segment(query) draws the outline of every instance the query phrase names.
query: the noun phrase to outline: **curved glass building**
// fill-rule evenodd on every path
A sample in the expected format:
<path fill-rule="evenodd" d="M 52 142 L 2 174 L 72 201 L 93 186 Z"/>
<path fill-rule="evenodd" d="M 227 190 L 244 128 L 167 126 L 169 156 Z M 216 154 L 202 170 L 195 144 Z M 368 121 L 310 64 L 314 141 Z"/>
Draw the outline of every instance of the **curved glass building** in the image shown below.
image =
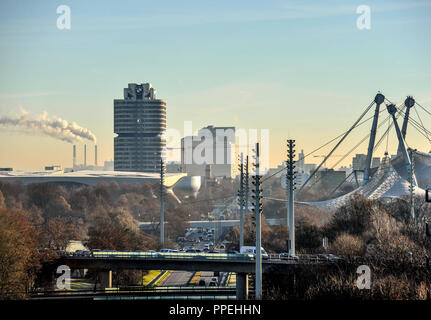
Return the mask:
<path fill-rule="evenodd" d="M 160 160 L 161 156 L 165 161 L 165 154 L 166 142 L 164 136 L 166 129 L 166 100 L 156 99 L 156 91 L 149 83 L 137 84 L 133 83 L 124 88 L 124 99 L 114 99 L 114 133 L 118 134 L 114 139 L 114 171 L 160 172 Z"/>

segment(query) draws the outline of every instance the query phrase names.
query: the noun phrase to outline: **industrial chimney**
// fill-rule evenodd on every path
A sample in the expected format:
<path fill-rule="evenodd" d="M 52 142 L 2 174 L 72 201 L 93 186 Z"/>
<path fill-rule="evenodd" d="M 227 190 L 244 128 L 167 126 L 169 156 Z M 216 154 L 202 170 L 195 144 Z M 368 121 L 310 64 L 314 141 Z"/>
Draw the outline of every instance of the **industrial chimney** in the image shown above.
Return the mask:
<path fill-rule="evenodd" d="M 75 169 L 76 165 L 76 145 L 73 145 L 73 169 Z"/>
<path fill-rule="evenodd" d="M 84 144 L 84 168 L 85 170 L 87 166 L 86 157 L 86 144 Z"/>
<path fill-rule="evenodd" d="M 97 157 L 97 145 L 95 145 L 95 163 L 94 164 L 96 168 L 98 164 Z"/>

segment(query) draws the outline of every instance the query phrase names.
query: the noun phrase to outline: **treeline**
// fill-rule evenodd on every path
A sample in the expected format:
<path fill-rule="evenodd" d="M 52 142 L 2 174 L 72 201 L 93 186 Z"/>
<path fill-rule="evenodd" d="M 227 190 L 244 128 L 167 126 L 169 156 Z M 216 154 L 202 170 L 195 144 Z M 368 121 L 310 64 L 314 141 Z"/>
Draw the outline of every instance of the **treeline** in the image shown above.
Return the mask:
<path fill-rule="evenodd" d="M 159 186 L 134 184 L 100 183 L 96 186 L 77 186 L 67 187 L 48 183 L 24 185 L 20 183 L 0 183 L 0 298 L 22 298 L 31 290 L 40 285 L 41 265 L 56 258 L 56 250 L 65 250 L 70 240 L 82 240 L 90 249 L 139 250 L 158 249 L 159 237 L 160 201 L 158 197 Z M 175 239 L 186 231 L 189 214 L 168 192 L 165 198 L 166 241 L 166 245 L 174 246 Z M 138 226 L 140 221 L 154 222 L 154 228 L 146 233 L 140 230 Z"/>
<path fill-rule="evenodd" d="M 408 199 L 388 200 L 368 200 L 359 195 L 353 195 L 348 204 L 331 213 L 329 217 L 325 217 L 326 223 L 320 224 L 304 215 L 300 214 L 295 229 L 297 253 L 331 253 L 343 258 L 345 262 L 323 272 L 317 272 L 312 268 L 307 268 L 290 277 L 273 277 L 265 275 L 264 280 L 265 298 L 270 299 L 309 299 L 326 298 L 391 299 L 426 299 L 431 283 L 431 271 L 427 270 L 425 263 L 426 253 L 431 251 L 431 239 L 425 235 L 425 222 L 431 211 L 431 206 L 421 198 L 415 198 L 415 218 L 412 217 Z M 286 252 L 286 241 L 290 234 L 285 226 L 270 227 L 264 224 L 262 230 L 262 245 L 267 251 Z M 356 269 L 361 264 L 369 265 L 372 273 L 371 290 L 359 290 L 356 286 L 357 276 Z M 254 245 L 254 226 L 249 216 L 246 222 L 245 241 L 246 245 Z M 236 250 L 239 237 L 238 228 L 231 228 L 228 236 L 233 242 Z M 322 237 L 329 237 L 329 247 L 325 250 L 322 246 Z"/>

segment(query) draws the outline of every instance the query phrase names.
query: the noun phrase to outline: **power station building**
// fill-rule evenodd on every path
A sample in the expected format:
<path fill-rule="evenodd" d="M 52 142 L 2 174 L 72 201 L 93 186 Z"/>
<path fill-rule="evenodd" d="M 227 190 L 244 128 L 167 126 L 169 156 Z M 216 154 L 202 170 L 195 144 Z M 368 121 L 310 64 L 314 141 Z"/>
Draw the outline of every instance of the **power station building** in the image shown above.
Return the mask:
<path fill-rule="evenodd" d="M 160 158 L 165 158 L 166 141 L 164 135 L 166 128 L 166 100 L 156 99 L 156 91 L 149 83 L 137 84 L 133 83 L 124 88 L 124 99 L 114 99 L 114 131 L 118 136 L 114 138 L 114 171 L 157 172 L 160 170 Z"/>

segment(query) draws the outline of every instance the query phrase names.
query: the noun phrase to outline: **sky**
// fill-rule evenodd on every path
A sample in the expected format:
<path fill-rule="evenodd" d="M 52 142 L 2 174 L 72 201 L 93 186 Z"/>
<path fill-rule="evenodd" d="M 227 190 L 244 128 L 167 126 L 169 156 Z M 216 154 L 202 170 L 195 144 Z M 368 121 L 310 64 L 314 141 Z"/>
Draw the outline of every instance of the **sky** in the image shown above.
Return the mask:
<path fill-rule="evenodd" d="M 380 91 L 392 102 L 399 104 L 410 94 L 423 106 L 431 111 L 431 18 L 431 1 L 364 0 L 358 1 L 257 1 L 249 0 L 223 1 L 146 1 L 142 0 L 108 1 L 43 1 L 1 0 L 0 8 L 0 116 L 13 116 L 24 111 L 35 116 L 46 112 L 49 116 L 64 119 L 92 132 L 97 138 L 99 162 L 113 159 L 113 99 L 120 99 L 128 83 L 150 82 L 157 91 L 157 97 L 167 101 L 167 127 L 183 131 L 184 121 L 192 121 L 194 130 L 210 125 L 262 130 L 269 129 L 269 163 L 273 168 L 286 159 L 286 138 L 296 139 L 297 148 L 309 152 L 347 130 Z M 26 132 L 8 126 L 0 128 L 0 166 L 23 170 L 41 170 L 45 165 L 58 164 L 68 168 L 72 165 L 72 143 L 49 136 Z M 335 163 L 370 131 L 371 122 L 354 131 L 336 153 L 336 157 L 327 163 L 329 167 Z M 408 145 L 423 151 L 431 150 L 431 143 L 411 127 L 406 135 Z M 71 29 L 57 29 L 57 8 L 66 4 L 71 10 Z M 357 20 L 360 15 L 356 11 L 361 4 L 370 6 L 371 29 L 358 29 Z M 82 162 L 84 142 L 89 146 L 88 159 L 92 159 L 92 141 L 77 142 L 78 162 Z M 366 141 L 339 165 L 347 165 L 355 153 L 366 153 L 367 146 Z M 393 133 L 387 142 L 389 153 L 396 153 L 397 143 Z M 431 116 L 418 110 L 425 127 L 431 130 Z M 386 149 L 385 142 L 375 152 L 380 157 Z M 318 162 L 322 158 L 310 156 L 305 162 Z M 329 146 L 315 154 L 324 156 L 329 150 Z"/>

